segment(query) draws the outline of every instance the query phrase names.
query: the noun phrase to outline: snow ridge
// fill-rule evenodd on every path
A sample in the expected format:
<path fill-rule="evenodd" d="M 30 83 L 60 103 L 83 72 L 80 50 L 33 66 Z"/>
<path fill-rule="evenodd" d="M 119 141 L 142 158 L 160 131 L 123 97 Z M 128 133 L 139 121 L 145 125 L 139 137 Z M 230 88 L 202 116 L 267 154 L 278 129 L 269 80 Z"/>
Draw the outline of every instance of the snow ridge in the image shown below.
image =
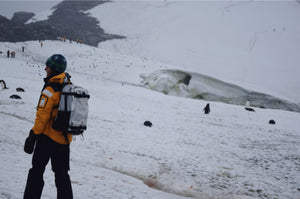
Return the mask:
<path fill-rule="evenodd" d="M 225 103 L 240 105 L 245 105 L 246 100 L 250 100 L 252 106 L 262 108 L 280 109 L 284 110 L 300 112 L 300 106 L 295 103 L 266 94 L 257 92 L 251 90 L 245 89 L 239 86 L 235 85 L 201 74 L 193 72 L 189 72 L 181 70 L 169 69 L 161 70 L 148 74 L 141 74 L 142 82 L 145 87 L 170 95 L 210 101 L 224 102 Z"/>

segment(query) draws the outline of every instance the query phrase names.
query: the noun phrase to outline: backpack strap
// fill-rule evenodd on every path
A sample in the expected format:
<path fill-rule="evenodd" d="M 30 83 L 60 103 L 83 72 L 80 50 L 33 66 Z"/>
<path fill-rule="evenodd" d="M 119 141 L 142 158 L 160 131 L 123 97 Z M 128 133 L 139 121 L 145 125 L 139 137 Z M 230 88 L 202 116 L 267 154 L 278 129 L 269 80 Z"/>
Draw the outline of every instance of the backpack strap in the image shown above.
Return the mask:
<path fill-rule="evenodd" d="M 47 87 L 51 87 L 54 91 L 55 92 L 61 92 L 64 86 L 70 83 L 70 77 L 71 76 L 67 75 L 67 82 L 65 82 L 61 84 L 52 82 L 48 83 L 45 84 L 43 89 L 45 89 Z M 62 133 L 66 140 L 68 145 L 70 145 L 70 143 L 67 136 L 67 133 L 63 132 Z M 60 106 L 58 105 L 56 106 L 52 107 L 54 108 L 58 108 Z M 66 99 L 65 100 L 66 102 Z"/>
<path fill-rule="evenodd" d="M 61 92 L 65 84 L 64 83 L 62 84 L 55 83 L 53 82 L 49 82 L 51 83 L 46 83 L 44 86 L 43 90 L 47 87 L 51 87 L 54 91 L 55 92 Z M 58 108 L 58 104 L 57 106 L 52 107 L 54 108 Z"/>
<path fill-rule="evenodd" d="M 70 143 L 67 136 L 67 133 L 63 132 L 62 134 L 63 134 L 66 140 L 68 145 L 70 145 Z"/>

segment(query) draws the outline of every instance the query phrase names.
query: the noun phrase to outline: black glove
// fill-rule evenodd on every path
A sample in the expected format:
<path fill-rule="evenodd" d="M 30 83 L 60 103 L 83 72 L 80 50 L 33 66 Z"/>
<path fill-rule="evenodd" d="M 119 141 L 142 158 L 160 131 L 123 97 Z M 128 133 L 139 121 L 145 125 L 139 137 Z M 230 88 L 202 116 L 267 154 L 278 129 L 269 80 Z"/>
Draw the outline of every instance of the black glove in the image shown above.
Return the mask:
<path fill-rule="evenodd" d="M 29 136 L 26 138 L 24 146 L 24 151 L 29 154 L 32 154 L 34 149 L 35 144 L 37 136 L 38 135 L 35 135 L 32 129 L 31 129 L 29 133 Z"/>

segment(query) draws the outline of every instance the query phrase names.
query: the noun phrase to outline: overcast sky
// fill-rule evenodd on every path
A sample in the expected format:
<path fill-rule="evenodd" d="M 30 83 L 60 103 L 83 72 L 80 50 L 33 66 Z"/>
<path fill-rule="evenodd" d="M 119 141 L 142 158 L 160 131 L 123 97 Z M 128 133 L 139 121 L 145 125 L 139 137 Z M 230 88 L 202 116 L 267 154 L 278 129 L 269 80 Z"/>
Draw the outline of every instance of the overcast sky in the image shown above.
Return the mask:
<path fill-rule="evenodd" d="M 13 0 L 9 0 L 3 1 L 5 0 L 0 0 L 0 15 L 1 15 L 9 19 L 11 19 L 14 13 L 20 11 L 24 11 L 36 13 L 42 11 L 48 10 L 59 3 L 59 1 L 39 0 L 40 1 L 34 0 L 36 1 L 20 0 L 17 1 Z"/>

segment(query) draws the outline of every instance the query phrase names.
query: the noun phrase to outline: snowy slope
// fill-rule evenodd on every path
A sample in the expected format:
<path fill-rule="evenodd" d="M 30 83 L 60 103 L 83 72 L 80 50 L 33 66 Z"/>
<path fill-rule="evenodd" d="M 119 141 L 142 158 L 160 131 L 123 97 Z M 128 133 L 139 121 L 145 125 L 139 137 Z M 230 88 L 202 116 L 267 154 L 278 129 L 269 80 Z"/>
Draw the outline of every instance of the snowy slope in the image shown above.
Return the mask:
<path fill-rule="evenodd" d="M 295 1 L 161 1 L 127 1 L 119 0 L 115 2 L 107 3 L 90 10 L 91 15 L 99 19 L 101 25 L 108 33 L 121 34 L 128 38 L 124 40 L 113 40 L 101 43 L 99 47 L 121 53 L 155 60 L 173 65 L 180 69 L 200 73 L 248 89 L 268 94 L 300 104 L 300 69 L 299 65 L 300 61 L 298 54 L 300 50 L 300 27 L 298 21 L 300 17 L 300 3 Z"/>
<path fill-rule="evenodd" d="M 49 17 L 50 16 L 53 14 L 54 9 L 50 10 L 48 10 L 41 12 L 36 13 L 35 16 L 34 16 L 25 23 L 25 24 L 34 23 L 38 21 L 47 20 Z"/>
<path fill-rule="evenodd" d="M 88 88 L 91 95 L 88 129 L 83 140 L 79 137 L 71 144 L 71 169 L 70 174 L 74 192 L 74 198 L 104 198 L 173 199 L 177 198 L 220 199 L 276 198 L 295 199 L 299 198 L 300 180 L 299 171 L 300 137 L 299 130 L 300 113 L 257 108 L 255 112 L 245 112 L 244 107 L 215 102 L 210 102 L 212 111 L 208 116 L 201 111 L 208 101 L 170 96 L 141 87 L 141 73 L 151 73 L 162 69 L 173 69 L 177 67 L 145 59 L 127 56 L 79 44 L 57 41 L 45 41 L 42 49 L 37 41 L 22 43 L 0 43 L 0 48 L 4 53 L 8 49 L 17 51 L 15 59 L 7 58 L 5 53 L 0 55 L 0 79 L 5 79 L 8 89 L 0 91 L 0 159 L 1 163 L 0 182 L 0 198 L 22 198 L 27 172 L 30 167 L 31 157 L 23 152 L 23 144 L 29 130 L 33 125 L 36 104 L 42 87 L 42 81 L 45 74 L 44 63 L 48 57 L 54 53 L 62 53 L 68 59 L 68 70 L 74 83 Z M 45 174 L 45 185 L 42 198 L 55 198 L 56 194 L 53 176 L 49 165 Z M 23 100 L 8 99 L 11 94 L 19 94 Z M 153 128 L 143 126 L 145 119 L 153 122 Z M 18 87 L 25 88 L 25 93 L 18 93 L 14 90 Z M 267 124 L 270 119 L 277 121 L 275 125 Z M 21 46 L 25 46 L 25 53 L 20 52 Z"/>

